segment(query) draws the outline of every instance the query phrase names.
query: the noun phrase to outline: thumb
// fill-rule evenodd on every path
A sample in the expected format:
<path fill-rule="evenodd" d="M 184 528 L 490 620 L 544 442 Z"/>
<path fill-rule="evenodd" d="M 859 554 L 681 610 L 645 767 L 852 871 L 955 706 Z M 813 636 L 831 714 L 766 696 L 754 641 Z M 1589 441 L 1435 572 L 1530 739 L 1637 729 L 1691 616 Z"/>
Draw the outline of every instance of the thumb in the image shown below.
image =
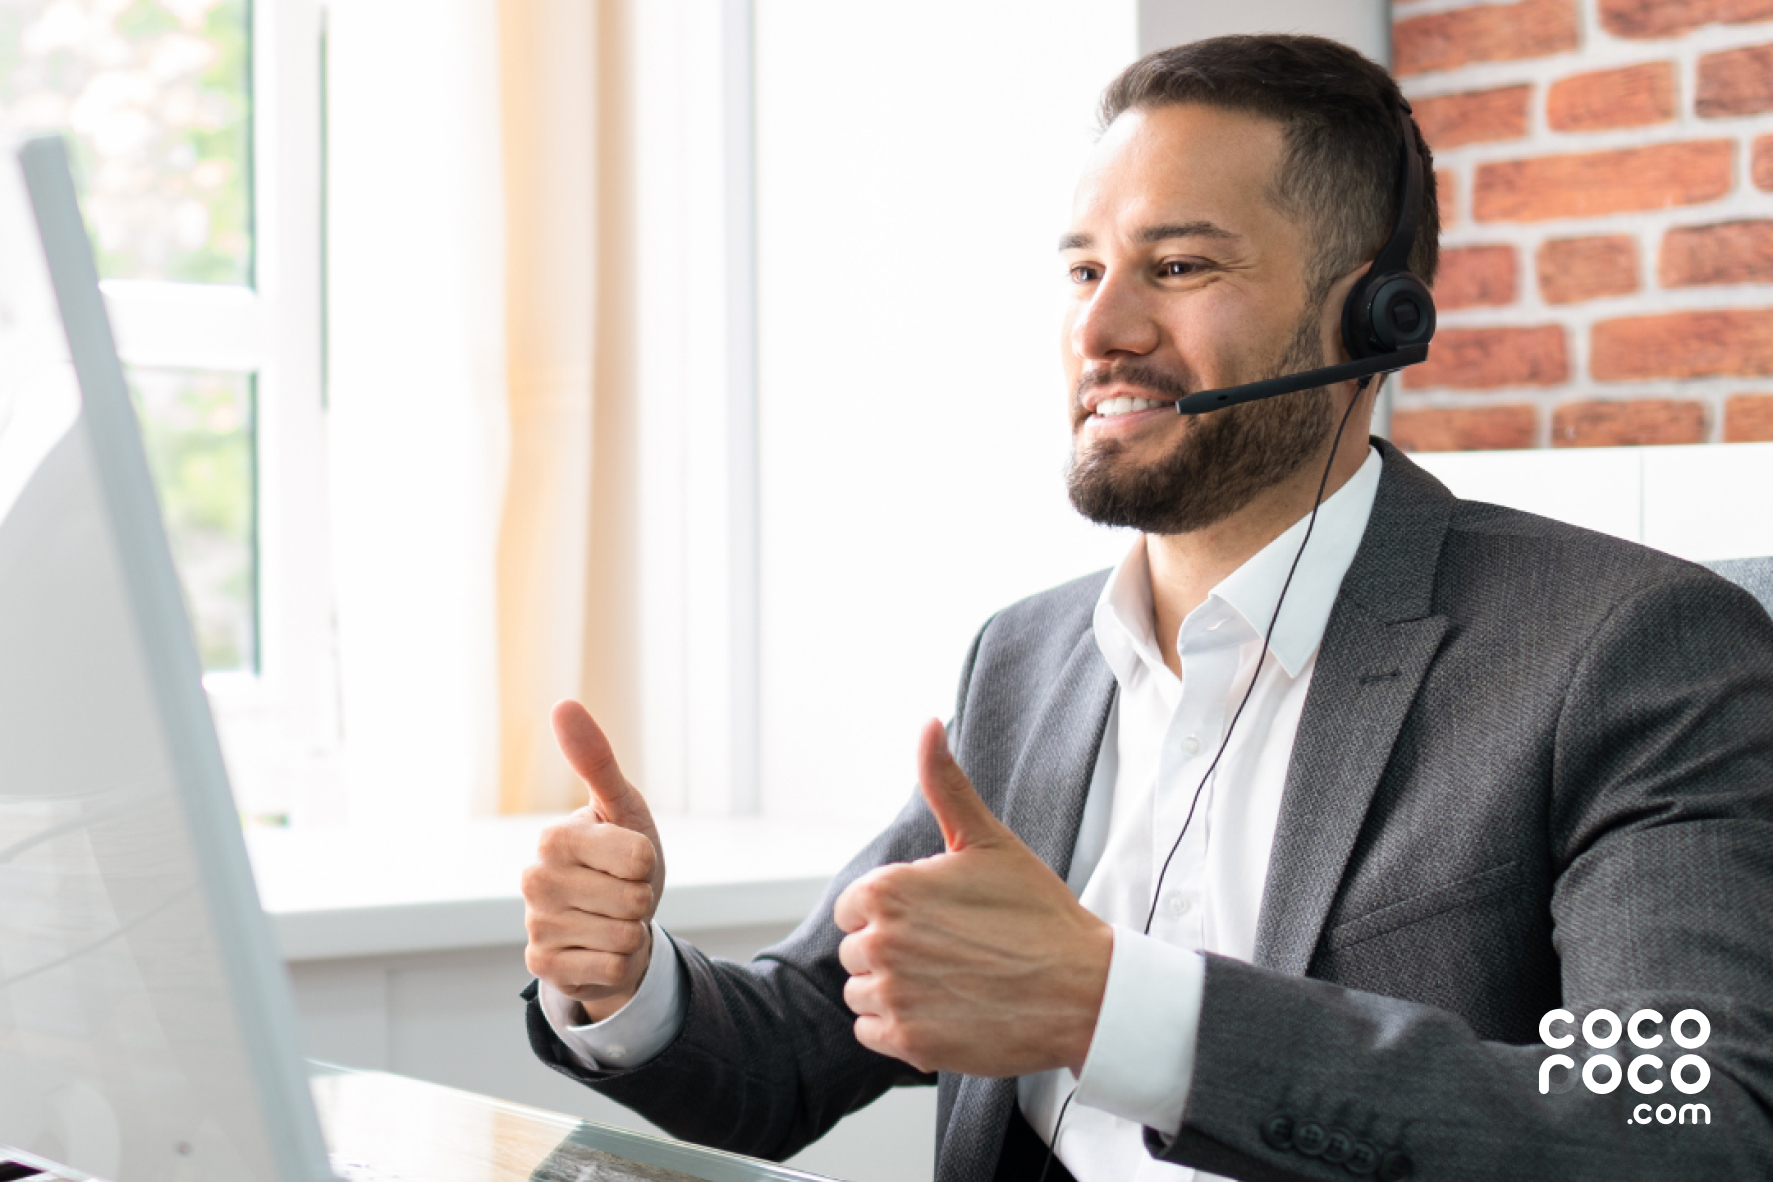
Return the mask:
<path fill-rule="evenodd" d="M 558 744 L 569 764 L 590 790 L 592 804 L 603 820 L 620 827 L 650 834 L 656 829 L 644 797 L 624 778 L 605 734 L 581 704 L 570 698 L 556 704 L 550 717 Z"/>
<path fill-rule="evenodd" d="M 932 718 L 925 726 L 920 737 L 918 756 L 919 780 L 926 802 L 940 825 L 948 852 L 955 852 L 965 848 L 1000 845 L 1008 834 L 1006 827 L 990 812 L 950 752 L 943 723 Z"/>

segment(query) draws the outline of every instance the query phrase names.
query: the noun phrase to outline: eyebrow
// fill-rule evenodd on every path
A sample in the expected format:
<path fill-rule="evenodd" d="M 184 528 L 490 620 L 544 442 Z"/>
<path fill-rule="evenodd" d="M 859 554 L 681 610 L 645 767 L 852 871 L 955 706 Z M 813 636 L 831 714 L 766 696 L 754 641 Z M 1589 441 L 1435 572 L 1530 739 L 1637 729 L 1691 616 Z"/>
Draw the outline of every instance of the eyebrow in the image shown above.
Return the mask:
<path fill-rule="evenodd" d="M 1207 238 L 1223 240 L 1235 239 L 1239 236 L 1209 221 L 1188 222 L 1153 225 L 1140 230 L 1135 237 L 1138 242 L 1146 245 L 1177 238 Z M 1062 236 L 1059 241 L 1059 251 L 1086 249 L 1094 245 L 1094 240 L 1088 233 L 1072 232 Z"/>

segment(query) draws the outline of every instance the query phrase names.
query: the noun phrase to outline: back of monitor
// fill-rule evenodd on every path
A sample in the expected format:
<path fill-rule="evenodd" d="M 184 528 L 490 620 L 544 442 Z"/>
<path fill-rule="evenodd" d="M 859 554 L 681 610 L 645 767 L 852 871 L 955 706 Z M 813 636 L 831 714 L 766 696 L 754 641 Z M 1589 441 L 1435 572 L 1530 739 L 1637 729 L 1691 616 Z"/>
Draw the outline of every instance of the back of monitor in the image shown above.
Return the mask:
<path fill-rule="evenodd" d="M 200 680 L 200 670 L 60 141 L 44 138 L 0 157 L 0 624 L 0 1145 L 14 1146 L 114 1182 L 310 1182 L 330 1176 L 296 1049 L 293 1005 L 256 894 Z"/>

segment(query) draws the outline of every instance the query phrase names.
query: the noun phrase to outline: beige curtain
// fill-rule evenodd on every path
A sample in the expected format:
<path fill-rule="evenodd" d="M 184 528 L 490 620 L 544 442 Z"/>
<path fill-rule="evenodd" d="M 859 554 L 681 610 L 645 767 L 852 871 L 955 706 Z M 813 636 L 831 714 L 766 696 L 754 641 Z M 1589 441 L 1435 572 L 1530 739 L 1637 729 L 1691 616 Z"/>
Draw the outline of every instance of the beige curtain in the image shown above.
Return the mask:
<path fill-rule="evenodd" d="M 630 776 L 639 780 L 634 512 L 636 397 L 633 379 L 633 276 L 627 52 L 628 0 L 498 0 L 507 252 L 505 314 L 510 457 L 497 554 L 501 813 L 560 811 L 584 804 L 585 793 L 557 753 L 548 724 L 548 709 L 563 696 L 583 699 L 608 732 Z"/>

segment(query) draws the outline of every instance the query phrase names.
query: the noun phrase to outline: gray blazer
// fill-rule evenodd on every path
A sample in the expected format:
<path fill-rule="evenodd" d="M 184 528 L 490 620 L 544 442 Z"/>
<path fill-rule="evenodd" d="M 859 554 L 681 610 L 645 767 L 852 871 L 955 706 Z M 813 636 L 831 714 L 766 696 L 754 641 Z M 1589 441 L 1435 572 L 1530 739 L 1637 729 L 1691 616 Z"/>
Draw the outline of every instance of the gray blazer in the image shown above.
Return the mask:
<path fill-rule="evenodd" d="M 1379 440 L 1385 467 L 1369 526 L 1330 616 L 1290 765 L 1251 964 L 1209 956 L 1193 1086 L 1179 1134 L 1166 1145 L 1148 1129 L 1148 1147 L 1164 1159 L 1240 1178 L 1641 1179 L 1773 1177 L 1773 620 L 1748 594 L 1710 572 L 1663 554 L 1530 515 L 1459 499 L 1393 448 Z M 688 977 L 687 1023 L 656 1059 L 628 1071 L 586 1073 L 556 1039 L 530 996 L 529 1035 L 539 1057 L 683 1138 L 775 1160 L 794 1153 L 889 1087 L 933 1080 L 854 1042 L 831 912 L 837 893 L 868 868 L 941 851 L 939 829 L 916 793 L 897 819 L 837 877 L 819 906 L 789 938 L 742 966 L 678 945 Z M 1091 632 L 1101 573 L 1029 598 L 990 619 L 967 655 L 951 730 L 958 758 L 987 803 L 1064 877 L 1116 685 Z M 1561 1004 L 1576 1012 L 1701 1009 L 1710 1019 L 1710 1084 L 1702 1094 L 1538 1090 L 1540 1016 Z M 1015 1102 L 1015 1080 L 939 1076 L 938 1182 L 988 1182 Z M 1705 1102 L 1711 1124 L 1628 1124 L 1636 1103 Z"/>

